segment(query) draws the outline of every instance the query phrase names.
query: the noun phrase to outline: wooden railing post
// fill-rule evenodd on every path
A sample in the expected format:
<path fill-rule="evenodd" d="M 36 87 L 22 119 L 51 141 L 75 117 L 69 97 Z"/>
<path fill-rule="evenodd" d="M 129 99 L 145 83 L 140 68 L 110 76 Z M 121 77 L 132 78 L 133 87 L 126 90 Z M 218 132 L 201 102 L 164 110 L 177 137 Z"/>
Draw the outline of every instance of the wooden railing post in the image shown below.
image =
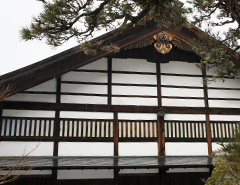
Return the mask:
<path fill-rule="evenodd" d="M 118 114 L 117 112 L 114 112 L 114 119 L 113 130 L 114 146 L 114 156 L 117 157 L 119 155 L 118 150 L 119 133 L 119 129 Z M 119 184 L 119 173 L 118 175 L 119 170 L 115 168 L 114 171 L 114 183 L 112 184 L 117 185 Z M 117 167 L 118 165 L 118 158 L 114 158 L 114 166 Z"/>

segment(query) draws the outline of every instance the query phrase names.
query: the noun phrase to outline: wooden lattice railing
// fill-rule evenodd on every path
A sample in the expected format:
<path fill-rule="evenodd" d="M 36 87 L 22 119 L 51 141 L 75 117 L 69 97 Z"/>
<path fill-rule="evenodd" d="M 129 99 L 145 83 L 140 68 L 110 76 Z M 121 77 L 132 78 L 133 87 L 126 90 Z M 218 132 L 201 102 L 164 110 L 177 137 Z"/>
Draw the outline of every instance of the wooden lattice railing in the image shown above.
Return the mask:
<path fill-rule="evenodd" d="M 135 121 L 131 120 L 119 120 L 119 138 L 123 139 L 136 138 L 144 138 L 148 139 L 153 138 L 157 138 L 157 125 L 156 120 L 139 120 Z"/>
<path fill-rule="evenodd" d="M 205 122 L 201 121 L 165 121 L 165 126 L 164 124 L 165 130 L 165 138 L 177 141 L 178 139 L 183 140 L 202 140 L 206 138 L 206 127 Z"/>
<path fill-rule="evenodd" d="M 60 137 L 71 138 L 69 137 L 82 138 L 112 138 L 113 136 L 113 120 L 93 119 L 61 119 L 60 122 Z"/>
<path fill-rule="evenodd" d="M 4 117 L 2 118 L 1 137 L 5 137 L 10 138 L 12 137 L 17 138 L 39 138 L 37 139 L 44 138 L 52 138 L 53 136 L 54 123 L 54 119 L 52 118 L 22 118 L 8 117 Z"/>
<path fill-rule="evenodd" d="M 224 139 L 228 139 L 233 138 L 234 134 L 234 130 L 236 129 L 238 125 L 237 122 L 231 122 L 227 121 L 223 122 L 217 121 L 212 121 L 210 125 L 211 129 L 211 134 L 212 140 L 218 140 L 222 138 Z"/>
<path fill-rule="evenodd" d="M 114 125 L 112 119 L 69 119 L 61 118 L 59 128 L 59 141 L 113 141 Z M 2 117 L 0 136 L 1 140 L 49 140 L 53 141 L 54 127 L 54 118 L 28 118 L 6 117 Z M 164 124 L 165 140 L 170 142 L 172 141 L 177 142 L 186 141 L 191 142 L 202 141 L 206 142 L 206 123 L 203 121 L 187 121 L 165 120 Z M 118 120 L 119 141 L 157 141 L 157 120 Z M 236 122 L 217 121 L 212 121 L 210 124 L 212 141 L 218 141 L 221 139 L 229 139 L 233 138 L 235 129 L 238 126 Z"/>

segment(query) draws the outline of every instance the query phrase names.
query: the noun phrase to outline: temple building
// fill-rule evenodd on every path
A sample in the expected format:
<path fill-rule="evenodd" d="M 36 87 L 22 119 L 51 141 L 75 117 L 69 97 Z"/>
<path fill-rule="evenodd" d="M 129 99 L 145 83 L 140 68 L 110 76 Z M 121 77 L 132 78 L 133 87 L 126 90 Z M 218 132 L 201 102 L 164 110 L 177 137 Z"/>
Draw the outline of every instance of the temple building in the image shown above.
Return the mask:
<path fill-rule="evenodd" d="M 192 50 L 191 40 L 197 37 L 198 29 L 183 27 L 180 31 L 166 26 L 157 27 L 153 22 L 149 22 L 145 25 L 130 26 L 113 41 L 121 50 L 116 53 L 105 51 L 98 51 L 96 55 L 87 55 L 80 51 L 78 46 L 46 59 L 10 73 L 0 76 L 3 85 L 7 86 L 13 84 L 8 97 L 1 104 L 0 149 L 1 163 L 2 167 L 13 164 L 17 157 L 26 156 L 27 162 L 22 166 L 35 167 L 10 184 L 60 184 L 78 184 L 131 185 L 136 184 L 181 185 L 204 184 L 201 180 L 210 176 L 213 168 L 214 160 L 211 156 L 211 152 L 219 147 L 216 141 L 233 139 L 234 130 L 240 118 L 240 80 L 226 78 L 225 82 L 220 81 L 204 84 L 203 79 L 213 76 L 214 69 L 208 70 L 196 66 L 202 60 Z M 114 35 L 114 31 L 95 39 L 97 40 L 106 39 Z"/>

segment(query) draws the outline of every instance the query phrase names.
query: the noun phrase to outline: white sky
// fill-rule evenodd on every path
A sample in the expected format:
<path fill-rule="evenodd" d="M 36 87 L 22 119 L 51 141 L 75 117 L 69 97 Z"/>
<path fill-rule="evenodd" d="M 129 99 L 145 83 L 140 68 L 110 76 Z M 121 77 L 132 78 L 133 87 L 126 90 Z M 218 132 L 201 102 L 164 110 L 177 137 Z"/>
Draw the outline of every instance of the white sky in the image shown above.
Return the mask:
<path fill-rule="evenodd" d="M 41 3 L 35 0 L 9 0 L 1 2 L 0 11 L 1 22 L 0 37 L 0 61 L 1 65 L 0 70 L 0 75 L 10 72 L 49 57 L 53 55 L 61 52 L 77 45 L 77 42 L 73 41 L 67 43 L 60 47 L 53 49 L 49 46 L 43 41 L 29 41 L 25 42 L 20 40 L 19 31 L 22 26 L 26 26 L 30 24 L 33 15 L 37 15 L 41 11 L 42 7 Z"/>

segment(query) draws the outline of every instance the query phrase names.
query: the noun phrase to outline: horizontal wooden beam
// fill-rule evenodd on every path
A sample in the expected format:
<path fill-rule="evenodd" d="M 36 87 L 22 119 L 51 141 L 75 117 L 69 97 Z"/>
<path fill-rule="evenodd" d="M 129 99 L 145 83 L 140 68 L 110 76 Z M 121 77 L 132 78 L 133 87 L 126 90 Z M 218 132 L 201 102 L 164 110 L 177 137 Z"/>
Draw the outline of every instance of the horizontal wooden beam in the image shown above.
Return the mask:
<path fill-rule="evenodd" d="M 71 111 L 79 111 L 100 112 L 122 112 L 143 113 L 155 113 L 156 111 L 159 107 L 157 106 L 137 106 L 131 105 L 133 106 L 125 105 L 113 105 L 108 108 L 108 105 L 88 104 L 69 104 L 63 103 L 59 104 L 51 103 L 27 102 L 17 102 L 6 101 L 2 102 L 2 108 L 5 109 L 9 109 L 30 110 L 50 110 Z M 177 107 L 163 106 L 167 111 L 167 113 L 176 114 L 205 114 L 207 113 L 212 114 L 233 115 L 239 115 L 240 113 L 240 109 L 238 108 L 218 108 L 196 107 Z"/>

